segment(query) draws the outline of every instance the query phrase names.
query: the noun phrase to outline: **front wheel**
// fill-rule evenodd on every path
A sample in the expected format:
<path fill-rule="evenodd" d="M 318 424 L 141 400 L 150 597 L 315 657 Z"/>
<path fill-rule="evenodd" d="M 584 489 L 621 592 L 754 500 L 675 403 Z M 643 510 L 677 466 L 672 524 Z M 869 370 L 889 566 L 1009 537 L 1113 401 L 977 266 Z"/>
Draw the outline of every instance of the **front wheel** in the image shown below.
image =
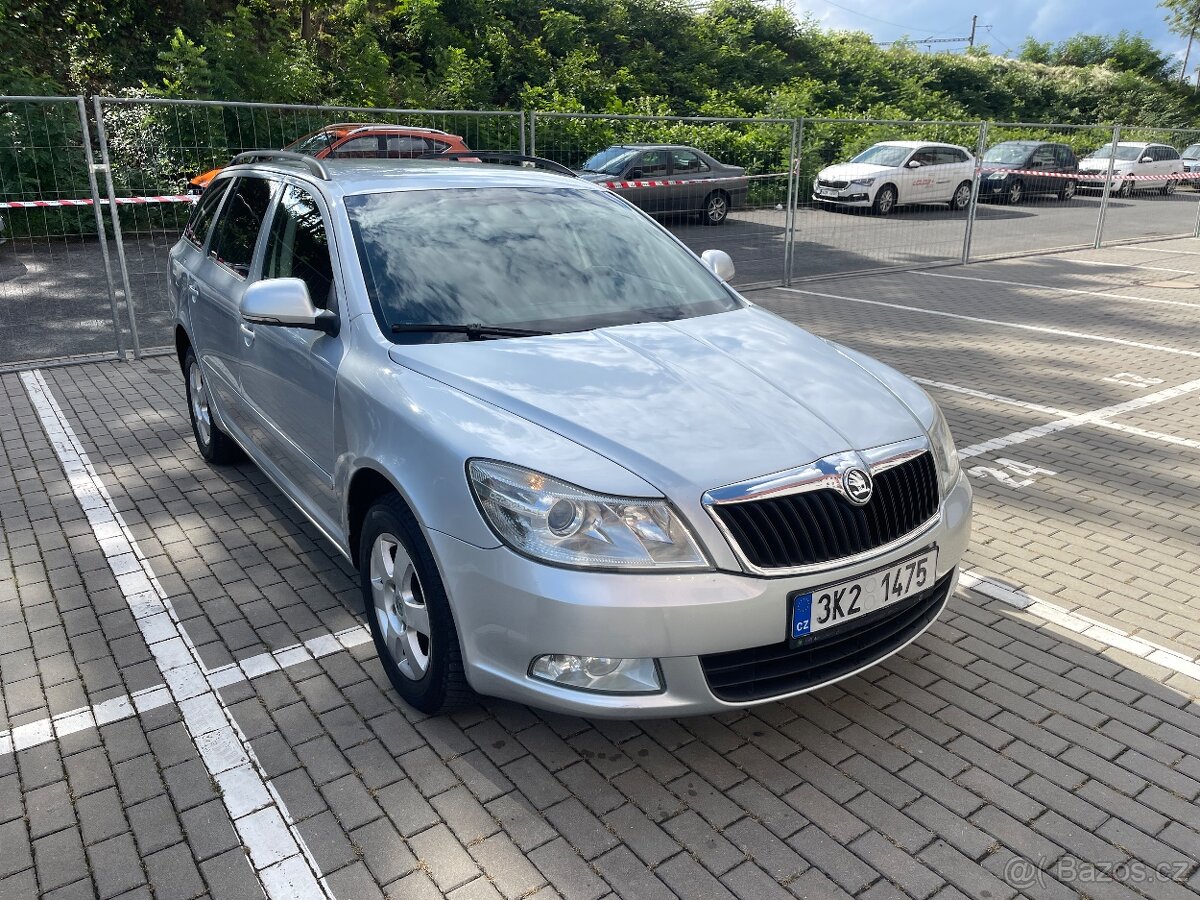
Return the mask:
<path fill-rule="evenodd" d="M 1064 201 L 1069 201 L 1075 196 L 1077 185 L 1074 179 L 1068 179 L 1062 186 L 1058 193 L 1058 199 Z"/>
<path fill-rule="evenodd" d="M 209 463 L 220 465 L 236 461 L 241 455 L 240 449 L 226 433 L 217 425 L 212 414 L 211 396 L 208 390 L 203 370 L 193 350 L 189 348 L 185 354 L 183 366 L 189 415 L 198 450 L 203 458 Z"/>
<path fill-rule="evenodd" d="M 1131 180 L 1125 179 L 1121 183 L 1116 193 L 1117 196 L 1121 198 L 1131 198 L 1133 191 L 1133 185 Z"/>
<path fill-rule="evenodd" d="M 961 211 L 967 208 L 970 203 L 972 188 L 971 182 L 965 180 L 956 189 L 949 202 L 949 208 L 953 211 Z"/>
<path fill-rule="evenodd" d="M 1163 195 L 1170 195 L 1175 192 L 1177 185 L 1177 181 L 1173 180 L 1168 180 L 1161 190 Z"/>
<path fill-rule="evenodd" d="M 1023 183 L 1019 180 L 1012 183 L 1009 189 L 1007 200 L 1009 204 L 1015 205 L 1020 203 L 1023 198 Z"/>
<path fill-rule="evenodd" d="M 898 196 L 896 190 L 892 185 L 888 184 L 881 187 L 876 196 L 872 205 L 872 211 L 878 215 L 885 216 L 891 213 L 896 207 Z"/>
<path fill-rule="evenodd" d="M 718 226 L 725 222 L 729 213 L 729 196 L 722 191 L 714 191 L 705 200 L 701 218 L 702 224 L 709 226 Z"/>
<path fill-rule="evenodd" d="M 395 494 L 378 501 L 367 513 L 362 529 L 359 550 L 360 585 L 366 613 L 378 655 L 392 685 L 407 703 L 426 714 L 439 715 L 461 706 L 474 696 L 466 680 L 458 635 L 440 574 L 417 521 Z"/>

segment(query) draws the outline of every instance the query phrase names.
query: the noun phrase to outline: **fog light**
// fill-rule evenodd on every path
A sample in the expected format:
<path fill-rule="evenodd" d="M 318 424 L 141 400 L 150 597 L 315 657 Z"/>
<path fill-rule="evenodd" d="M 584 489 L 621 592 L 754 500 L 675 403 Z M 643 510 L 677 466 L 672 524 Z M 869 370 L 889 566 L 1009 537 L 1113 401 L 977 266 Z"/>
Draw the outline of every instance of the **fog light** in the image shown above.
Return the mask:
<path fill-rule="evenodd" d="M 549 654 L 536 658 L 530 668 L 530 676 L 557 684 L 583 690 L 612 693 L 652 693 L 661 691 L 663 687 L 655 660 L 651 658 L 625 659 L 557 654 Z"/>

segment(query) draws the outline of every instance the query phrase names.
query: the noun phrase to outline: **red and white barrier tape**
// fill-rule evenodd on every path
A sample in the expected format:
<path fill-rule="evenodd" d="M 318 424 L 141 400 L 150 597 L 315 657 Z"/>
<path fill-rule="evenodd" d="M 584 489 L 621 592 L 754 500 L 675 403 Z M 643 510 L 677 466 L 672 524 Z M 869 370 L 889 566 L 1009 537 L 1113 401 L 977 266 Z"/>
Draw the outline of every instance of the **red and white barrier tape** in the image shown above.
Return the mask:
<path fill-rule="evenodd" d="M 769 173 L 765 174 L 736 176 L 695 180 L 670 179 L 597 182 L 611 189 L 624 189 L 692 185 L 699 184 L 707 184 L 731 181 L 745 181 L 756 179 L 787 177 L 787 173 Z"/>
<path fill-rule="evenodd" d="M 1002 168 L 994 169 L 986 168 L 979 170 L 983 176 L 997 173 L 1067 179 L 1079 181 L 1103 181 L 1108 177 L 1106 173 L 1071 173 L 1049 172 L 1038 170 L 1022 170 Z M 1114 181 L 1125 180 L 1163 180 L 1164 178 L 1172 180 L 1200 180 L 1200 172 L 1180 172 L 1167 175 L 1160 174 L 1152 175 L 1123 174 L 1118 170 L 1113 172 L 1112 177 Z"/>
<path fill-rule="evenodd" d="M 91 199 L 64 199 L 60 200 L 14 201 L 0 202 L 0 209 L 17 209 L 90 206 L 95 202 Z M 160 204 L 179 203 L 191 203 L 196 201 L 200 195 L 185 194 L 187 195 L 167 195 L 140 197 L 131 197 L 115 198 L 116 205 L 122 205 Z M 103 205 L 108 205 L 109 200 L 103 199 L 99 202 Z"/>

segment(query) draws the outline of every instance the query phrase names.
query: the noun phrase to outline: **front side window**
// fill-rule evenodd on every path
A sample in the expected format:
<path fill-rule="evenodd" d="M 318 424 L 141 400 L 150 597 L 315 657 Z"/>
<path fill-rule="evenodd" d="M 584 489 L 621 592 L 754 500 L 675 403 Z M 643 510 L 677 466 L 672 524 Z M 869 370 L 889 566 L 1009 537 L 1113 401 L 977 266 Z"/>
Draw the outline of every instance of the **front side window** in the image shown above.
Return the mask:
<path fill-rule="evenodd" d="M 363 136 L 350 139 L 336 146 L 330 155 L 335 158 L 371 158 L 379 156 L 379 138 L 375 136 Z"/>
<path fill-rule="evenodd" d="M 1050 146 L 1044 146 L 1037 149 L 1031 157 L 1031 162 L 1040 166 L 1052 166 L 1056 164 L 1055 149 Z"/>
<path fill-rule="evenodd" d="M 288 185 L 283 188 L 278 207 L 272 221 L 264 257 L 262 278 L 296 277 L 305 281 L 312 301 L 318 309 L 329 308 L 333 299 L 333 273 L 327 231 L 316 201 L 308 191 L 298 186 Z"/>
<path fill-rule="evenodd" d="M 922 148 L 913 154 L 913 160 L 919 162 L 923 166 L 935 165 L 939 162 L 938 153 L 934 148 Z"/>
<path fill-rule="evenodd" d="M 668 156 L 666 151 L 649 151 L 642 154 L 635 164 L 635 170 L 640 170 L 641 174 L 637 177 L 647 178 L 667 175 L 668 169 Z"/>
<path fill-rule="evenodd" d="M 490 325 L 559 333 L 647 321 L 671 321 L 741 308 L 740 302 L 696 259 L 646 216 L 609 192 L 554 187 L 518 189 L 507 187 L 388 192 L 347 197 L 346 206 L 369 295 L 382 330 L 396 341 L 428 340 L 424 334 L 391 335 L 392 324 Z"/>
<path fill-rule="evenodd" d="M 215 181 L 205 190 L 196 205 L 184 229 L 184 235 L 187 240 L 198 248 L 202 248 L 206 240 L 221 201 L 233 180 L 228 178 Z"/>
<path fill-rule="evenodd" d="M 217 261 L 243 278 L 248 275 L 259 233 L 270 204 L 272 183 L 265 179 L 256 177 L 239 177 L 233 190 L 222 209 L 211 244 L 210 255 Z"/>

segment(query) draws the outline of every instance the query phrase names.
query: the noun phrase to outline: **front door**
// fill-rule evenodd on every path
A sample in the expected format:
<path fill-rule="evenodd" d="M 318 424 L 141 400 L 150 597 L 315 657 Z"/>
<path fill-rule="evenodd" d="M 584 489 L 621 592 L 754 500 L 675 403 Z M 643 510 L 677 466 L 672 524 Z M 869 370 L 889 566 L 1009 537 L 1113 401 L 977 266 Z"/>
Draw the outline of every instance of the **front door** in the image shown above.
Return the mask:
<path fill-rule="evenodd" d="M 650 150 L 640 153 L 627 169 L 624 179 L 628 181 L 663 181 L 669 177 L 668 151 L 664 150 Z M 622 195 L 644 210 L 652 214 L 665 213 L 670 211 L 671 196 L 669 187 L 661 185 L 646 187 L 631 187 L 624 190 Z"/>
<path fill-rule="evenodd" d="M 910 159 L 905 170 L 904 184 L 900 188 L 900 203 L 926 202 L 935 198 L 938 159 L 936 147 L 925 147 L 917 150 Z M 911 167 L 914 161 L 921 164 L 917 167 Z"/>
<path fill-rule="evenodd" d="M 334 413 L 336 375 L 344 353 L 344 332 L 334 336 L 317 330 L 254 324 L 241 345 L 241 378 L 245 397 L 264 439 L 263 450 L 282 476 L 293 483 L 305 500 L 308 511 L 333 533 L 339 520 L 333 482 L 335 458 Z M 296 184 L 284 184 L 269 227 L 261 267 L 261 278 L 295 277 L 305 281 L 313 304 L 319 309 L 339 310 L 327 221 L 320 202 L 308 189 Z"/>

